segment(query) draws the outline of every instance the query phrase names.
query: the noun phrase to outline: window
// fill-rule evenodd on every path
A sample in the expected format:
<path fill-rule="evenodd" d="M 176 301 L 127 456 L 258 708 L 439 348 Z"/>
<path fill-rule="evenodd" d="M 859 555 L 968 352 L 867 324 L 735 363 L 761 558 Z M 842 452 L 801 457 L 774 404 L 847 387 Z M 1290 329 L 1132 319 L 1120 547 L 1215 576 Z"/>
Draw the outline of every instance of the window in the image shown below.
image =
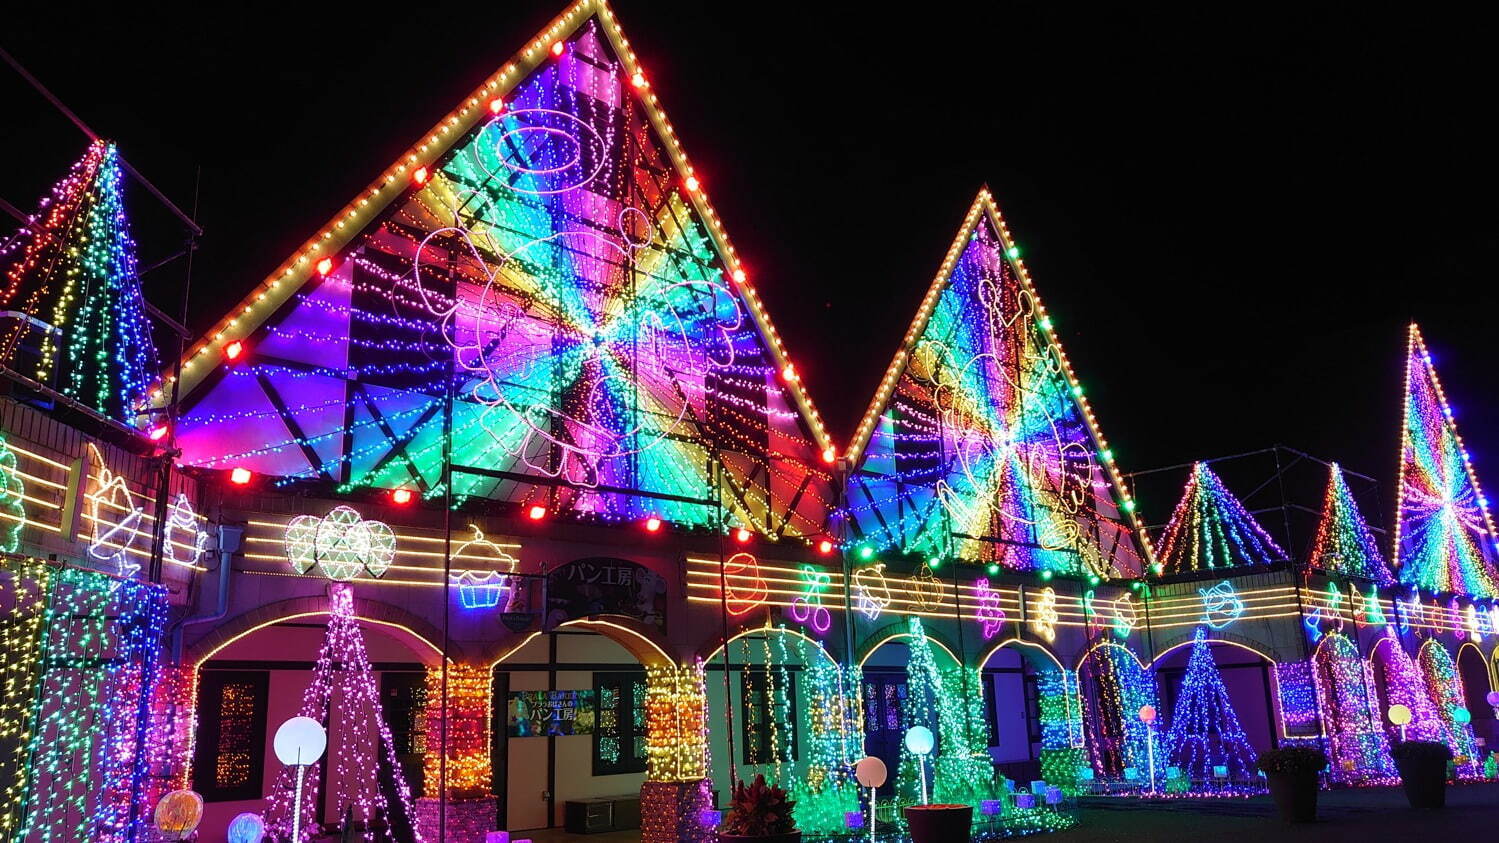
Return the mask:
<path fill-rule="evenodd" d="M 593 739 L 593 776 L 645 772 L 647 756 L 645 716 L 646 677 L 642 672 L 624 673 L 595 673 L 595 697 L 598 707 Z"/>
<path fill-rule="evenodd" d="M 210 671 L 202 672 L 198 697 L 200 720 L 194 763 L 194 788 L 208 802 L 258 799 L 262 796 L 269 673 L 265 671 Z"/>
<path fill-rule="evenodd" d="M 747 669 L 742 675 L 743 763 L 751 765 L 794 762 L 797 758 L 796 674 L 786 671 L 778 671 L 773 674 L 762 669 Z"/>

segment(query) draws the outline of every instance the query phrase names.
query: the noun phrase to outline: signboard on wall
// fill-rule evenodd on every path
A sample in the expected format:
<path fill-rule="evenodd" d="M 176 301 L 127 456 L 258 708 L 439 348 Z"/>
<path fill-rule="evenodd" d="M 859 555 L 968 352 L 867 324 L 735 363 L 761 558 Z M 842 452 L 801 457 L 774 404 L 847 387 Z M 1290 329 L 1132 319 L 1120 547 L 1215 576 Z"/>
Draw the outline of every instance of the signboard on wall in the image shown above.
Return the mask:
<path fill-rule="evenodd" d="M 571 620 L 607 615 L 628 617 L 664 630 L 666 618 L 666 583 L 664 578 L 644 566 L 622 559 L 607 557 L 592 557 L 574 561 L 561 566 L 547 575 L 547 629 Z"/>
<path fill-rule="evenodd" d="M 536 691 L 513 691 L 508 696 L 508 732 L 511 737 L 531 737 L 585 735 L 593 733 L 596 719 L 594 690 Z"/>

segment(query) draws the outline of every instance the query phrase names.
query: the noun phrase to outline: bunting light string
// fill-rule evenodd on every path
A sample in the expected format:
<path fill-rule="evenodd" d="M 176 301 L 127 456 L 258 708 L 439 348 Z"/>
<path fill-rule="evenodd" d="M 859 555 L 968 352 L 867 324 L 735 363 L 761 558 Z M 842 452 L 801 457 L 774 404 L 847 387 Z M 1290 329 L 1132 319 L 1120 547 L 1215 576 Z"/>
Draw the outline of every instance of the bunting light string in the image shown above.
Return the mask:
<path fill-rule="evenodd" d="M 30 218 L 19 235 L 0 246 L 0 264 L 6 279 L 0 291 L 0 308 L 19 315 L 0 329 L 0 362 L 117 421 L 133 425 L 145 403 L 147 388 L 159 367 L 139 283 L 135 248 L 124 206 L 119 153 L 113 143 L 96 139 Z"/>
<path fill-rule="evenodd" d="M 537 485 L 553 489 L 552 510 L 615 522 L 652 516 L 682 526 L 713 527 L 721 496 L 746 526 L 770 535 L 805 538 L 822 534 L 833 500 L 826 437 L 752 291 L 701 197 L 679 173 L 680 151 L 658 132 L 653 95 L 636 87 L 603 19 L 578 20 L 562 54 L 509 81 L 500 112 L 476 114 L 422 164 L 424 175 L 377 214 L 360 214 L 338 255 L 300 258 L 317 270 L 268 312 L 250 303 L 254 332 L 218 332 L 250 350 L 222 363 L 230 376 L 206 382 L 179 424 L 178 437 L 189 465 L 245 467 L 281 481 L 341 479 L 340 488 L 394 488 L 420 475 L 430 500 L 440 487 L 444 455 L 468 467 L 534 478 L 531 484 L 465 471 L 454 484 L 455 501 L 477 496 L 527 504 Z M 228 448 L 212 423 L 216 414 L 263 412 L 275 406 L 291 434 Z M 448 393 L 454 394 L 450 437 L 443 434 Z"/>
<path fill-rule="evenodd" d="M 1160 573 L 1171 574 L 1228 568 L 1249 565 L 1266 565 L 1287 560 L 1287 555 L 1227 488 L 1206 463 L 1195 463 L 1182 497 L 1156 544 Z"/>
<path fill-rule="evenodd" d="M 986 193 L 974 205 L 854 440 L 860 460 L 849 480 L 847 515 L 872 545 L 915 555 L 948 557 L 1021 571 L 1043 570 L 1076 575 L 1135 575 L 1143 567 L 1129 500 L 1112 468 L 1112 456 L 1095 432 L 1091 416 L 1024 273 L 1007 254 L 1006 238 Z"/>
<path fill-rule="evenodd" d="M 1401 583 L 1435 592 L 1456 593 L 1477 598 L 1499 598 L 1499 577 L 1494 568 L 1496 542 L 1499 538 L 1479 483 L 1417 325 L 1410 325 L 1399 471 L 1399 494 L 1394 542 L 1396 567 Z"/>

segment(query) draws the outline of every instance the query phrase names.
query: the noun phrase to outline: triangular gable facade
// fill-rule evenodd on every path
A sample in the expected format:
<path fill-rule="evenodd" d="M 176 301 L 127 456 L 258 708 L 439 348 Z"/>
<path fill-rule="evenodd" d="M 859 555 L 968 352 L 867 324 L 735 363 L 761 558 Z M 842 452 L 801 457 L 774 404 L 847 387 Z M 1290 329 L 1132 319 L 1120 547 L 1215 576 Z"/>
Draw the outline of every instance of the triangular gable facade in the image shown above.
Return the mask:
<path fill-rule="evenodd" d="M 1252 565 L 1269 565 L 1288 561 L 1288 556 L 1222 482 L 1206 463 L 1198 462 L 1194 466 L 1182 496 L 1170 520 L 1155 543 L 1162 574 L 1171 575 Z"/>
<path fill-rule="evenodd" d="M 1429 590 L 1486 598 L 1499 597 L 1499 577 L 1495 573 L 1495 526 L 1418 327 L 1412 323 L 1409 334 L 1406 383 L 1399 471 L 1399 492 L 1394 553 L 1399 582 Z"/>
<path fill-rule="evenodd" d="M 410 488 L 430 497 L 441 495 L 444 452 L 451 450 L 455 496 L 489 498 L 611 520 L 655 515 L 683 524 L 710 525 L 720 498 L 729 521 L 770 535 L 811 537 L 824 530 L 831 506 L 833 449 L 668 123 L 608 7 L 598 0 L 575 3 L 289 260 L 187 356 L 181 385 L 185 409 L 175 434 L 188 464 L 354 488 Z"/>
<path fill-rule="evenodd" d="M 1044 309 L 987 188 L 975 200 L 852 442 L 845 512 L 854 539 L 883 550 L 998 565 L 1017 571 L 1047 570 L 1063 574 L 1131 576 L 1140 573 L 1150 554 L 1129 498 Z"/>

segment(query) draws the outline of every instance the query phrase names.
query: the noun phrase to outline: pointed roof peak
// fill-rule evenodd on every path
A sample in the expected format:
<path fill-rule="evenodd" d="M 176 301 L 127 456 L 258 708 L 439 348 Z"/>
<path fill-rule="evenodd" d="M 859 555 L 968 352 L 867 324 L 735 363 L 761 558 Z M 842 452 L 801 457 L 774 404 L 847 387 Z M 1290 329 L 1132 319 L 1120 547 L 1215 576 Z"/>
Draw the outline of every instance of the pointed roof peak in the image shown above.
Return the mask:
<path fill-rule="evenodd" d="M 1393 581 L 1374 536 L 1358 507 L 1344 475 L 1336 462 L 1329 465 L 1329 478 L 1318 526 L 1308 556 L 1308 564 L 1331 574 L 1358 577 L 1385 584 Z"/>
<path fill-rule="evenodd" d="M 1155 543 L 1157 558 L 1163 574 L 1175 574 L 1252 565 L 1264 565 L 1287 561 L 1287 555 L 1224 484 L 1206 461 L 1197 461 L 1194 465 L 1183 493 L 1170 520 Z"/>

